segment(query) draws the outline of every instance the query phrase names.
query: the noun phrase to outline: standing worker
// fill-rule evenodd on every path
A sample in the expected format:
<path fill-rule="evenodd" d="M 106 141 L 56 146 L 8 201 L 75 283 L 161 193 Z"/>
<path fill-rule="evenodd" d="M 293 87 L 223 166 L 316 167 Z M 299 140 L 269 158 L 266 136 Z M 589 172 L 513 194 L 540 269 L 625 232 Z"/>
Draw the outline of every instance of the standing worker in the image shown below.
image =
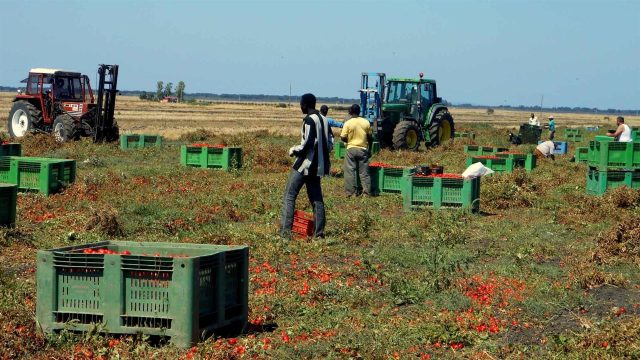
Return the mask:
<path fill-rule="evenodd" d="M 323 196 L 321 186 L 321 177 L 328 175 L 330 170 L 330 153 L 333 147 L 333 137 L 331 129 L 326 120 L 315 108 L 316 104 L 316 97 L 308 92 L 301 97 L 300 105 L 302 113 L 306 115 L 303 120 L 301 132 L 301 144 L 289 148 L 289 155 L 296 158 L 289 175 L 284 194 L 282 213 L 282 222 L 280 230 L 280 235 L 288 240 L 291 236 L 296 199 L 303 185 L 306 185 L 307 195 L 312 206 L 315 226 L 314 237 L 324 238 L 324 232 L 326 220 Z"/>
<path fill-rule="evenodd" d="M 357 187 L 357 176 L 356 172 L 358 172 L 362 188 L 363 195 L 370 195 L 369 156 L 369 147 L 372 142 L 372 129 L 368 120 L 359 116 L 361 110 L 359 105 L 354 104 L 350 107 L 349 114 L 351 117 L 345 124 L 340 135 L 342 141 L 346 144 L 347 152 L 345 156 L 344 169 L 345 187 L 347 196 L 359 195 Z"/>
<path fill-rule="evenodd" d="M 327 105 L 322 105 L 320 109 L 320 111 L 321 115 L 325 117 L 328 123 L 331 127 L 343 128 L 344 124 L 332 118 L 327 116 L 329 108 Z"/>
<path fill-rule="evenodd" d="M 553 141 L 549 140 L 543 142 L 538 145 L 537 146 L 534 152 L 534 154 L 538 159 L 543 158 L 550 158 L 555 161 L 554 151 L 555 149 L 555 145 Z"/>
<path fill-rule="evenodd" d="M 531 113 L 528 124 L 531 125 L 536 126 L 540 126 L 540 123 L 534 113 Z"/>
<path fill-rule="evenodd" d="M 615 141 L 624 142 L 632 142 L 631 132 L 631 128 L 623 122 L 626 122 L 622 116 L 618 116 L 616 122 L 618 126 L 615 132 L 606 134 L 613 137 L 617 140 Z"/>
<path fill-rule="evenodd" d="M 555 131 L 556 129 L 554 117 L 552 114 L 550 117 L 549 115 L 549 123 L 548 125 L 550 134 L 549 135 L 549 140 L 553 140 L 555 135 Z"/>

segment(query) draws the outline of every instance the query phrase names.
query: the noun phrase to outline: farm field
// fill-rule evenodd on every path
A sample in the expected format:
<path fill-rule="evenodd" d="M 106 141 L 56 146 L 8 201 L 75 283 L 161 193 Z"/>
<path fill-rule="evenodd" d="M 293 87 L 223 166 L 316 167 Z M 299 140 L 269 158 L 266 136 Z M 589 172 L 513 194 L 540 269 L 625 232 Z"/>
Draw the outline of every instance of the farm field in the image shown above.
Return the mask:
<path fill-rule="evenodd" d="M 640 190 L 621 188 L 599 197 L 585 195 L 586 165 L 569 162 L 570 155 L 539 163 L 535 171 L 499 174 L 481 179 L 481 212 L 476 214 L 453 210 L 403 212 L 401 196 L 390 194 L 365 198 L 345 198 L 343 189 L 342 162 L 332 158 L 333 175 L 322 180 L 327 212 L 327 239 L 286 241 L 276 236 L 284 187 L 291 162 L 286 150 L 298 141 L 299 108 L 267 104 L 216 104 L 204 106 L 142 102 L 132 97 L 120 97 L 116 112 L 122 132 L 163 134 L 169 138 L 163 149 L 120 150 L 117 144 L 94 144 L 88 140 L 60 145 L 44 134 L 21 139 L 24 155 L 78 159 L 78 180 L 62 193 L 47 197 L 29 192 L 18 197 L 18 227 L 0 231 L 0 358 L 67 359 L 292 359 L 305 358 L 366 359 L 518 359 L 537 358 L 606 359 L 640 358 Z M 250 246 L 249 323 L 247 333 L 231 338 L 210 338 L 188 350 L 139 337 L 105 337 L 90 333 L 76 335 L 69 331 L 47 336 L 41 333 L 35 323 L 36 289 L 36 250 L 108 240 L 244 245 Z M 398 165 L 441 164 L 447 172 L 460 173 L 465 169 L 464 144 L 507 146 L 506 129 L 526 121 L 529 113 L 497 110 L 491 117 L 482 110 L 453 109 L 457 128 L 476 132 L 475 141 L 459 139 L 434 149 L 411 152 L 382 151 L 373 160 Z M 244 168 L 229 172 L 180 167 L 179 146 L 195 142 L 222 143 L 244 147 Z M 582 145 L 615 124 L 599 115 L 555 114 L 561 142 L 564 126 L 602 125 L 603 131 L 586 133 Z M 0 93 L 0 112 L 5 120 L 12 94 Z M 303 190 L 296 207 L 310 211 Z M 343 119 L 347 110 L 329 112 L 337 119 Z M 629 125 L 640 125 L 639 117 L 628 117 Z M 531 145 L 510 150 L 531 150 Z"/>

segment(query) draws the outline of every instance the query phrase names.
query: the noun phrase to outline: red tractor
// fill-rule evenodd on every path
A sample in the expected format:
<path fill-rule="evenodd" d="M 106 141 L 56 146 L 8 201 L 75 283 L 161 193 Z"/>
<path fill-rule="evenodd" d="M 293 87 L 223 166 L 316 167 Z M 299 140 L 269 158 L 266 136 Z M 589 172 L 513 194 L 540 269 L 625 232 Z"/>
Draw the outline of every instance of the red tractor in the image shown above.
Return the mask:
<path fill-rule="evenodd" d="M 99 82 L 96 98 L 91 88 L 88 76 L 79 73 L 53 69 L 36 68 L 31 70 L 27 79 L 22 81 L 27 83 L 25 94 L 19 92 L 13 101 L 8 120 L 8 129 L 11 137 L 22 137 L 31 132 L 40 132 L 53 133 L 57 141 L 64 142 L 90 136 L 97 142 L 106 141 L 115 141 L 119 135 L 119 130 L 114 118 L 114 111 L 117 88 L 118 65 L 99 65 L 98 72 Z"/>

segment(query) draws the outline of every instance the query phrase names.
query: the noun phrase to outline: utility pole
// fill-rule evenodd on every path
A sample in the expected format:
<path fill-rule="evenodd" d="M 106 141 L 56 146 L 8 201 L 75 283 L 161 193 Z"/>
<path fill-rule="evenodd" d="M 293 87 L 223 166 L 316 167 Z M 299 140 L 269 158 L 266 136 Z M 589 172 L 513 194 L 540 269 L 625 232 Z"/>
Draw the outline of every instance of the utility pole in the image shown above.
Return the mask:
<path fill-rule="evenodd" d="M 542 112 L 543 106 L 543 102 L 544 96 L 542 93 L 541 97 L 540 106 L 540 112 Z"/>
<path fill-rule="evenodd" d="M 289 104 L 291 104 L 292 87 L 292 85 L 290 81 L 289 92 Z"/>

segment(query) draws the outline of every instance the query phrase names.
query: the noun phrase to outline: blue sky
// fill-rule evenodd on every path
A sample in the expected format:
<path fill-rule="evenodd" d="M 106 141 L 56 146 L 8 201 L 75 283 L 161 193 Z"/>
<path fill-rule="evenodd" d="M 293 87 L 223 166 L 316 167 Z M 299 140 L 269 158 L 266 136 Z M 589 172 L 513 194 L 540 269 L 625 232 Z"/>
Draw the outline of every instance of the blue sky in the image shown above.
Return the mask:
<path fill-rule="evenodd" d="M 381 0 L 169 1 L 0 1 L 3 15 L 0 24 L 0 85 L 16 86 L 31 67 L 58 67 L 94 74 L 98 63 L 115 63 L 120 65 L 119 89 L 153 90 L 157 80 L 186 82 L 188 92 L 288 94 L 291 83 L 294 94 L 312 92 L 320 96 L 357 97 L 361 71 L 378 71 L 397 76 L 414 76 L 420 72 L 438 81 L 439 95 L 452 102 L 497 105 L 536 105 L 544 93 L 544 106 L 582 106 L 604 108 L 640 109 L 640 0 L 574 0 L 538 1 L 531 0 L 475 1 Z"/>

